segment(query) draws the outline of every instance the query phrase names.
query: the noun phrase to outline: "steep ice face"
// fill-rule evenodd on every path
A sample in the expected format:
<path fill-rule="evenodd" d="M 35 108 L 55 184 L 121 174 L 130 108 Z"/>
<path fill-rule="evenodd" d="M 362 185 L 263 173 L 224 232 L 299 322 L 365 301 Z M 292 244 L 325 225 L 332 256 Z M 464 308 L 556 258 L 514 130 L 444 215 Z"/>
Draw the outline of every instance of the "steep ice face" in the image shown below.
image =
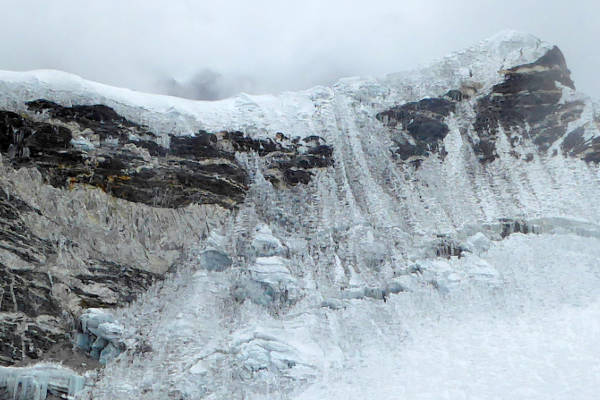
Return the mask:
<path fill-rule="evenodd" d="M 501 284 L 490 287 L 474 280 L 452 278 L 455 288 L 444 294 L 419 291 L 391 297 L 386 304 L 352 305 L 343 313 L 338 311 L 327 317 L 340 325 L 339 341 L 353 344 L 346 352 L 345 362 L 337 368 L 327 368 L 314 384 L 296 398 L 302 399 L 337 398 L 360 399 L 371 398 L 448 399 L 502 398 L 555 399 L 567 398 L 594 399 L 597 391 L 598 356 L 597 352 L 600 304 L 596 286 L 600 275 L 597 262 L 598 240 L 570 235 L 552 235 L 530 236 L 517 234 L 500 243 L 496 242 L 481 258 L 496 271 Z M 447 269 L 460 272 L 459 260 L 451 260 Z M 469 259 L 464 264 L 474 264 Z"/>
<path fill-rule="evenodd" d="M 39 364 L 35 366 L 27 368 L 22 368 L 0 367 L 0 390 L 5 390 L 12 400 L 45 400 L 49 394 L 57 396 L 73 396 L 84 388 L 84 378 L 72 371 L 59 365 L 45 364 Z"/>
<path fill-rule="evenodd" d="M 342 396 L 352 399 L 395 396 L 421 399 L 514 397 L 525 396 L 532 399 L 561 398 L 593 399 L 596 395 L 597 335 L 598 294 L 596 289 L 600 281 L 597 265 L 599 238 L 565 233 L 529 235 L 516 233 L 501 241 L 487 242 L 477 255 L 467 254 L 460 258 L 416 261 L 420 271 L 399 276 L 405 290 L 388 294 L 385 302 L 375 297 L 346 297 L 338 287 L 338 302 L 319 306 L 309 295 L 287 313 L 284 308 L 269 309 L 249 301 L 239 305 L 231 305 L 226 289 L 231 283 L 228 274 L 197 273 L 191 277 L 178 277 L 160 295 L 133 307 L 129 320 L 132 325 L 151 329 L 143 338 L 153 343 L 153 351 L 128 359 L 119 359 L 107 368 L 105 377 L 94 389 L 94 398 L 125 396 L 158 399 L 171 395 L 186 398 L 316 399 Z M 152 316 L 154 307 L 161 307 L 160 321 L 140 324 L 139 310 Z"/>

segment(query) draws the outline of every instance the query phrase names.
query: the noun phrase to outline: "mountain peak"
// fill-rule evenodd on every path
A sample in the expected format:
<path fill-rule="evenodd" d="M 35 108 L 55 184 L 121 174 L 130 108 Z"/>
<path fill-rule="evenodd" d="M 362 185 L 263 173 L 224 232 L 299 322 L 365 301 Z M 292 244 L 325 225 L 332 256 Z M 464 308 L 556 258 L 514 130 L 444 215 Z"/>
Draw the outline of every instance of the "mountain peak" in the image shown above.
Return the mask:
<path fill-rule="evenodd" d="M 546 290 L 557 297 L 565 294 L 565 272 L 580 265 L 571 283 L 579 300 L 582 284 L 597 294 L 597 274 L 590 281 L 589 260 L 598 260 L 600 131 L 594 103 L 576 93 L 561 50 L 528 34 L 508 30 L 420 69 L 379 78 L 345 78 L 333 86 L 262 96 L 239 95 L 222 101 L 202 102 L 114 88 L 55 71 L 0 74 L 0 366 L 45 361 L 63 362 L 77 373 L 109 363 L 103 373 L 86 375 L 87 399 L 159 399 L 296 398 L 296 391 L 342 369 L 355 370 L 363 361 L 355 358 L 356 348 L 378 348 L 395 356 L 391 368 L 401 368 L 405 342 L 417 342 L 429 333 L 420 331 L 409 339 L 389 321 L 411 322 L 413 304 L 428 303 L 438 291 L 442 302 L 451 301 L 463 286 L 468 311 L 480 292 L 491 296 L 480 305 L 485 312 L 501 297 L 497 289 L 511 286 L 510 268 L 521 267 L 530 287 L 517 285 L 512 305 L 537 299 L 536 285 L 545 284 L 546 261 L 555 262 L 556 277 Z M 565 261 L 580 251 L 575 247 L 562 255 L 546 252 L 556 243 L 551 236 L 545 248 L 513 258 L 505 243 L 532 241 L 546 233 L 566 233 L 586 236 L 569 239 L 588 252 L 564 269 Z M 13 389 L 41 393 L 50 387 L 46 368 L 33 381 L 30 369 L 0 369 L 0 399 L 9 376 Z M 52 381 L 81 383 L 83 379 L 63 370 Z M 399 392 L 382 396 L 364 395 L 360 398 L 395 398 Z M 413 354 L 429 354 L 427 343 Z M 371 327 L 384 329 L 385 336 L 374 335 Z M 534 311 L 531 326 L 537 326 L 540 314 Z M 316 395 L 308 398 L 329 398 L 342 396 Z M 473 335 L 460 333 L 470 343 Z"/>

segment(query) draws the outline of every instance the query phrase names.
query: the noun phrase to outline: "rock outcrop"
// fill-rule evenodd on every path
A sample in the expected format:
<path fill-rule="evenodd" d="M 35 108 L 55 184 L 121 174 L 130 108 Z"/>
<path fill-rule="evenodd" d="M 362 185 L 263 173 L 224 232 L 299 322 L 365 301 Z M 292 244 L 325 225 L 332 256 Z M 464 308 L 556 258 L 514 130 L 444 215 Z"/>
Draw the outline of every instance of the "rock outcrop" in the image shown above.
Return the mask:
<path fill-rule="evenodd" d="M 285 144 L 281 132 L 274 139 L 253 139 L 238 131 L 213 134 L 202 131 L 190 136 L 170 136 L 168 146 L 159 145 L 159 137 L 142 126 L 129 121 L 105 105 L 64 107 L 46 100 L 36 100 L 26 104 L 36 115 L 32 117 L 8 111 L 0 111 L 0 151 L 8 156 L 15 167 L 37 167 L 48 183 L 56 187 L 67 188 L 79 184 L 95 186 L 116 197 L 157 207 L 182 207 L 192 203 L 211 204 L 232 207 L 243 200 L 249 181 L 248 171 L 235 159 L 236 152 L 256 152 L 266 162 L 267 178 L 273 182 L 292 185 L 309 183 L 312 169 L 333 166 L 332 148 L 322 143 L 322 139 L 317 137 L 317 142 L 295 140 Z"/>
<path fill-rule="evenodd" d="M 428 98 L 415 102 L 410 102 L 377 114 L 376 118 L 384 123 L 387 127 L 392 128 L 392 140 L 395 145 L 394 150 L 402 160 L 426 157 L 431 154 L 444 154 L 443 140 L 450 130 L 444 122 L 445 118 L 455 111 L 455 100 L 462 100 L 462 96 L 449 91 L 452 95 L 447 98 Z"/>
<path fill-rule="evenodd" d="M 541 153 L 545 153 L 566 134 L 569 124 L 580 118 L 585 104 L 578 100 L 562 102 L 563 88 L 575 89 L 563 55 L 559 48 L 555 47 L 533 63 L 520 65 L 500 72 L 504 75 L 504 81 L 493 86 L 491 93 L 479 99 L 476 106 L 476 120 L 473 127 L 477 133 L 477 140 L 472 144 L 481 162 L 491 162 L 497 158 L 496 143 L 500 127 L 507 136 L 513 148 L 517 148 L 525 140 L 531 140 Z M 571 133 L 566 145 L 563 142 L 563 150 L 572 155 L 582 154 L 582 149 L 574 150 L 574 146 L 568 143 L 576 143 L 575 134 Z M 593 159 L 588 156 L 586 160 Z M 519 152 L 514 153 L 517 157 Z"/>

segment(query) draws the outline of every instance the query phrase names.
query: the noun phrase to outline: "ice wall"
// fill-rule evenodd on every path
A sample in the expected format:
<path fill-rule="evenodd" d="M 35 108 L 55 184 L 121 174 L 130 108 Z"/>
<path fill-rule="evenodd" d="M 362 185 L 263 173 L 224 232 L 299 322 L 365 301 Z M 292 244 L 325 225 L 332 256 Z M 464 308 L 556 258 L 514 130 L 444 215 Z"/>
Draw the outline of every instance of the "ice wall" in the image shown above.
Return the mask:
<path fill-rule="evenodd" d="M 309 185 L 282 190 L 269 183 L 252 155 L 239 155 L 239 162 L 248 168 L 252 179 L 245 201 L 231 212 L 142 213 L 137 206 L 125 209 L 123 221 L 135 221 L 149 245 L 166 240 L 156 233 L 164 228 L 187 251 L 168 280 L 154 287 L 129 307 L 116 311 L 115 318 L 122 322 L 122 340 L 128 351 L 107 365 L 101 377 L 80 396 L 91 399 L 140 398 L 278 399 L 347 397 L 352 398 L 390 398 L 423 394 L 422 398 L 480 398 L 503 393 L 483 390 L 468 380 L 468 370 L 477 369 L 488 385 L 519 376 L 485 367 L 487 358 L 463 358 L 445 334 L 456 335 L 458 343 L 471 351 L 498 352 L 499 345 L 486 342 L 485 335 L 494 333 L 494 322 L 486 319 L 487 310 L 505 324 L 504 334 L 510 335 L 512 318 L 522 316 L 524 323 L 514 331 L 523 335 L 535 327 L 536 315 L 552 316 L 553 307 L 580 307 L 580 316 L 597 314 L 593 286 L 597 281 L 597 237 L 600 218 L 599 167 L 565 155 L 537 152 L 531 141 L 524 140 L 519 149 L 532 153 L 531 158 L 514 157 L 508 131 L 497 136 L 498 158 L 486 164 L 479 161 L 472 147 L 477 100 L 503 79 L 499 71 L 535 61 L 552 47 L 531 36 L 507 32 L 418 70 L 377 79 L 348 78 L 335 85 L 275 96 L 241 96 L 212 103 L 146 95 L 107 87 L 55 72 L 0 73 L 1 105 L 18 109 L 21 101 L 47 97 L 62 104 L 103 102 L 131 119 L 149 125 L 166 139 L 168 134 L 188 133 L 200 128 L 215 132 L 238 129 L 256 137 L 281 132 L 291 136 L 322 136 L 334 150 L 335 166 L 317 172 Z M 442 141 L 447 154 L 425 158 L 418 166 L 394 157 L 390 132 L 375 116 L 388 108 L 457 89 L 470 93 L 445 120 L 449 131 Z M 507 355 L 501 367 L 506 371 L 521 360 L 532 381 L 544 373 L 541 385 L 526 386 L 534 398 L 544 398 L 553 376 L 534 350 L 523 359 Z M 582 101 L 586 110 L 570 128 L 587 127 L 591 136 L 597 135 L 597 112 L 589 99 L 565 87 L 563 101 Z M 577 381 L 568 368 L 578 369 L 590 384 L 589 366 L 598 360 L 592 356 L 582 368 L 575 361 L 562 370 L 571 388 Z M 451 328 L 454 321 L 467 325 L 484 319 L 477 346 L 469 347 L 468 328 Z M 114 245 L 116 249 L 139 261 L 151 258 L 140 249 Z M 591 334 L 574 344 L 580 356 L 596 344 Z M 565 344 L 538 330 L 539 337 L 553 349 Z M 533 338 L 513 343 L 514 355 L 536 342 Z M 568 330 L 560 320 L 550 319 L 544 328 Z M 451 374 L 455 356 L 461 364 L 462 374 Z M 448 389 L 436 376 L 447 377 L 457 384 Z M 588 386 L 567 393 L 591 394 Z M 410 379 L 433 383 L 410 387 Z M 69 206 L 61 203 L 59 212 L 65 213 Z M 436 331 L 437 320 L 446 324 Z M 420 370 L 419 359 L 428 367 Z M 526 391 L 513 394 L 528 397 Z"/>
<path fill-rule="evenodd" d="M 39 364 L 29 367 L 18 368 L 16 367 L 0 367 L 0 388 L 3 388 L 13 400 L 45 400 L 50 393 L 58 397 L 73 396 L 84 388 L 85 379 L 71 370 L 58 365 L 48 364 Z"/>

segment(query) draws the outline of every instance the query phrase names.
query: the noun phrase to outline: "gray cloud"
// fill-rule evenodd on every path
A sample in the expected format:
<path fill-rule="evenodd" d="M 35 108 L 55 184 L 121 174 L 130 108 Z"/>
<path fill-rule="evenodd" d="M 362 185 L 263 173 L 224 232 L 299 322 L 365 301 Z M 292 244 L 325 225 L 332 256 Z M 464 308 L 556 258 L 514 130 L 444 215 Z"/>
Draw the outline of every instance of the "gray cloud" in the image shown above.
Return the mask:
<path fill-rule="evenodd" d="M 179 97 L 202 100 L 214 100 L 234 95 L 240 92 L 257 92 L 257 83 L 249 77 L 244 78 L 242 77 L 232 78 L 231 76 L 225 77 L 221 74 L 215 71 L 208 69 L 204 69 L 194 74 L 191 78 L 184 80 L 179 80 L 172 78 L 163 78 L 158 80 L 153 89 L 157 92 Z"/>
<path fill-rule="evenodd" d="M 0 0 L 3 17 L 0 26 L 0 68 L 15 70 L 50 68 L 73 72 L 86 78 L 135 89 L 201 99 L 212 99 L 230 96 L 238 92 L 261 93 L 300 89 L 331 82 L 340 77 L 351 75 L 379 75 L 415 67 L 453 51 L 466 47 L 503 29 L 515 29 L 532 33 L 561 47 L 566 56 L 578 89 L 600 98 L 600 79 L 595 78 L 600 66 L 600 53 L 595 42 L 600 35 L 600 26 L 597 22 L 600 6 L 596 0 L 567 2 L 560 0 L 505 0 L 501 1 L 471 0 L 396 1 L 306 0 L 299 2 L 256 0 L 231 0 L 222 2 L 137 0 L 124 1 L 108 0 L 98 2 L 75 0 Z"/>

